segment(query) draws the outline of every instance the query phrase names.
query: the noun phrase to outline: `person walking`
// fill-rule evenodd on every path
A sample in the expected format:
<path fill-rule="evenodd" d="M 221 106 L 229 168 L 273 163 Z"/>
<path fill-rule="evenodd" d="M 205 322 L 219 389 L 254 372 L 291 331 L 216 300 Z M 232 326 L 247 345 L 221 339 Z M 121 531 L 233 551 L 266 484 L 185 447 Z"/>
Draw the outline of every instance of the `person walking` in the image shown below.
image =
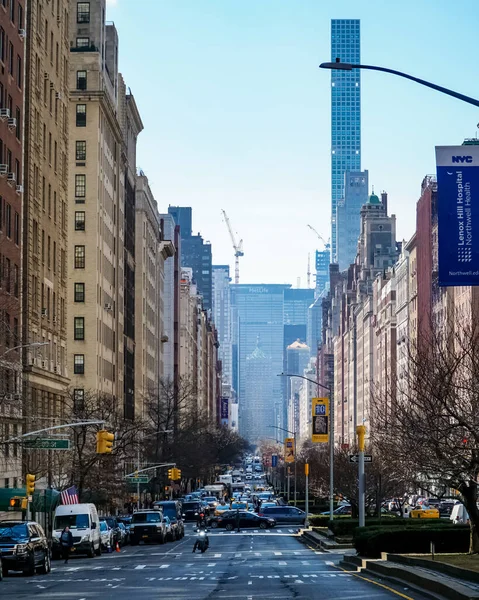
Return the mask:
<path fill-rule="evenodd" d="M 62 532 L 60 537 L 60 541 L 62 554 L 62 558 L 64 558 L 64 563 L 67 564 L 68 562 L 70 551 L 73 545 L 73 537 L 71 532 L 69 526 L 66 526 Z"/>

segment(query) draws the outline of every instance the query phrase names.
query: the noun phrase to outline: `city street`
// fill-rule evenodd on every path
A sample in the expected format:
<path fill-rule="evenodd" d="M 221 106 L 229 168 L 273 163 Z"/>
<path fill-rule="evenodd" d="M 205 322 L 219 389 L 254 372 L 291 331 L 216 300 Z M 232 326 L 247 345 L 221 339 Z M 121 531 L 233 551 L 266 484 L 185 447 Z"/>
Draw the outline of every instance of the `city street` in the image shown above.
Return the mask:
<path fill-rule="evenodd" d="M 205 554 L 191 552 L 195 538 L 192 525 L 188 524 L 186 537 L 181 541 L 160 546 L 153 545 L 123 548 L 121 553 L 108 554 L 96 559 L 72 558 L 67 566 L 58 561 L 53 563 L 52 573 L 47 576 L 26 577 L 12 574 L 0 583 L 0 595 L 2 599 L 35 598 L 47 600 L 131 599 L 136 592 L 144 600 L 163 598 L 170 600 L 190 599 L 299 600 L 325 599 L 358 600 L 366 599 L 383 600 L 399 597 L 390 588 L 378 585 L 335 567 L 341 556 L 316 551 L 302 544 L 296 534 L 283 527 L 263 532 L 247 531 L 239 532 L 210 531 L 210 547 Z M 402 598 L 422 598 L 403 591 Z"/>

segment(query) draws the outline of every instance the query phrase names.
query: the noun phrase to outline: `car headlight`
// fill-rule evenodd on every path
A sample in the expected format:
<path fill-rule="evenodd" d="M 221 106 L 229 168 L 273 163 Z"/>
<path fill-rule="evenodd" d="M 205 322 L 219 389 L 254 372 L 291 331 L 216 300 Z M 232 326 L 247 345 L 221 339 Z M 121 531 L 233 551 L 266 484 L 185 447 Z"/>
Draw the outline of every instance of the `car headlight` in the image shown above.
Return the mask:
<path fill-rule="evenodd" d="M 88 534 L 86 535 L 85 535 L 81 538 L 81 542 L 89 542 L 90 540 L 90 535 Z"/>
<path fill-rule="evenodd" d="M 27 553 L 28 545 L 26 544 L 17 544 L 15 548 L 16 554 L 21 555 L 23 555 Z"/>
<path fill-rule="evenodd" d="M 198 513 L 197 512 L 194 513 L 197 517 Z"/>

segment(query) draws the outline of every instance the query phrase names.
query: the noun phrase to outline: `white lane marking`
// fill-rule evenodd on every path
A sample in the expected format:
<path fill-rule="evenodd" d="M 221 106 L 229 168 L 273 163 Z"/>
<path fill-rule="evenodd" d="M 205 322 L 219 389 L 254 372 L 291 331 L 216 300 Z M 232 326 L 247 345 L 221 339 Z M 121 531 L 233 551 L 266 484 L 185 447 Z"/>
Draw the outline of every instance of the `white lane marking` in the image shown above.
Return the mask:
<path fill-rule="evenodd" d="M 278 533 L 282 533 L 282 530 L 280 529 L 277 530 Z"/>
<path fill-rule="evenodd" d="M 118 570 L 121 570 L 121 567 L 114 567 L 111 569 L 116 571 Z"/>
<path fill-rule="evenodd" d="M 335 563 L 332 561 L 325 561 L 325 564 L 329 566 L 335 566 Z"/>
<path fill-rule="evenodd" d="M 67 570 L 67 572 L 72 572 L 80 570 L 81 567 L 69 567 Z"/>
<path fill-rule="evenodd" d="M 254 533 L 258 533 L 259 531 L 258 530 L 254 530 Z"/>
<path fill-rule="evenodd" d="M 160 567 L 161 569 L 166 568 L 167 568 L 171 565 L 167 564 L 164 564 L 160 565 Z"/>
<path fill-rule="evenodd" d="M 295 531 L 292 529 L 288 529 L 288 532 L 292 533 Z"/>
<path fill-rule="evenodd" d="M 252 581 L 250 581 L 252 580 L 248 581 L 248 585 L 252 585 Z"/>
<path fill-rule="evenodd" d="M 221 558 L 222 554 L 220 553 L 216 553 L 218 554 L 214 554 L 214 558 Z"/>
<path fill-rule="evenodd" d="M 241 553 L 236 553 L 235 556 L 235 558 L 240 558 L 242 557 L 242 553 L 240 552 Z"/>
<path fill-rule="evenodd" d="M 300 562 L 304 565 L 309 565 L 310 563 L 311 562 L 307 561 L 304 560 Z"/>
<path fill-rule="evenodd" d="M 282 556 L 282 552 L 275 551 L 274 554 L 274 555 L 278 556 Z"/>
<path fill-rule="evenodd" d="M 263 555 L 259 552 L 255 552 L 255 556 L 258 556 L 259 557 Z"/>
<path fill-rule="evenodd" d="M 285 561 L 279 561 L 278 565 L 282 566 L 286 566 L 287 564 L 287 562 Z"/>
<path fill-rule="evenodd" d="M 145 568 L 147 566 L 145 565 L 137 565 L 135 568 L 135 570 L 140 570 Z"/>
<path fill-rule="evenodd" d="M 216 563 L 208 563 L 207 567 L 215 567 L 216 565 Z"/>

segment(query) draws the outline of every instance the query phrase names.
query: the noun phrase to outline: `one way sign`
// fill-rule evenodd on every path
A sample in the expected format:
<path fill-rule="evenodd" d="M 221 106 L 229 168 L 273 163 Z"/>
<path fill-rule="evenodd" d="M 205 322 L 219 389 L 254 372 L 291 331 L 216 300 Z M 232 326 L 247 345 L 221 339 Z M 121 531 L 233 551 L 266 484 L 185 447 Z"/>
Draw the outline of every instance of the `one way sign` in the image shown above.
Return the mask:
<path fill-rule="evenodd" d="M 359 454 L 352 454 L 350 455 L 349 456 L 349 462 L 352 463 L 358 463 L 359 461 Z M 372 463 L 372 455 L 368 454 L 365 454 L 364 457 L 364 462 L 367 463 Z"/>

